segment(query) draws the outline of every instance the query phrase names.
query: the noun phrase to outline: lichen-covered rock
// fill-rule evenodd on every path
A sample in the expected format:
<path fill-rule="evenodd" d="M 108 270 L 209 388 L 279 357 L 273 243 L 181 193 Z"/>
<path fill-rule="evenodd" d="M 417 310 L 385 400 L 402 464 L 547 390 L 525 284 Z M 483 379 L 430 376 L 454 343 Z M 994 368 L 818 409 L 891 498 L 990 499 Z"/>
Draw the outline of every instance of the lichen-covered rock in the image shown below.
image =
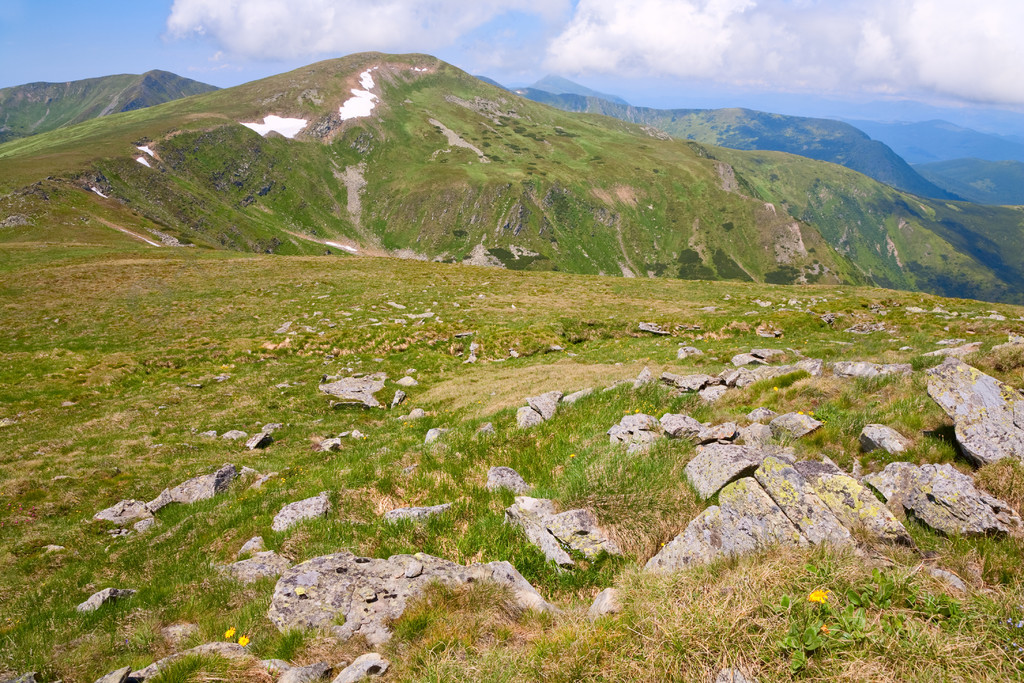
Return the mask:
<path fill-rule="evenodd" d="M 106 521 L 121 525 L 124 525 L 151 516 L 151 511 L 144 502 L 130 499 L 120 501 L 114 505 L 95 514 L 92 518 L 97 521 Z"/>
<path fill-rule="evenodd" d="M 619 598 L 618 590 L 614 588 L 606 588 L 599 593 L 596 597 L 588 611 L 588 618 L 593 621 L 601 617 L 619 613 L 623 610 Z"/>
<path fill-rule="evenodd" d="M 976 535 L 1006 533 L 1022 529 L 1021 520 L 1008 504 L 975 487 L 971 477 L 958 471 L 949 464 L 918 466 L 904 462 L 890 463 L 882 472 L 865 476 L 863 480 L 881 493 L 890 506 L 898 505 L 932 528 L 945 534 Z"/>
<path fill-rule="evenodd" d="M 704 424 L 689 416 L 684 414 L 677 414 L 667 413 L 660 418 L 660 424 L 665 433 L 674 438 L 695 438 L 704 428 Z"/>
<path fill-rule="evenodd" d="M 331 675 L 333 668 L 326 662 L 319 662 L 305 666 L 294 666 L 290 667 L 278 678 L 277 683 L 313 683 L 317 681 L 326 681 Z"/>
<path fill-rule="evenodd" d="M 233 464 L 226 464 L 218 470 L 211 474 L 194 477 L 172 488 L 166 489 L 155 499 L 145 505 L 151 512 L 155 512 L 172 503 L 189 504 L 209 499 L 225 491 L 238 475 L 236 468 Z"/>
<path fill-rule="evenodd" d="M 334 404 L 339 406 L 350 405 L 371 408 L 381 407 L 380 403 L 374 395 L 385 387 L 386 377 L 382 372 L 366 377 L 326 378 L 332 380 L 319 384 L 319 391 L 338 399 Z"/>
<path fill-rule="evenodd" d="M 529 406 L 522 406 L 517 412 L 516 418 L 518 427 L 524 429 L 531 428 L 541 424 L 545 421 L 539 412 Z"/>
<path fill-rule="evenodd" d="M 557 410 L 559 402 L 563 395 L 561 391 L 551 391 L 534 397 L 528 397 L 527 400 L 528 405 L 539 414 L 544 421 L 551 419 Z"/>
<path fill-rule="evenodd" d="M 513 469 L 508 467 L 494 467 L 489 470 L 486 487 L 488 490 L 495 491 L 502 489 L 507 489 L 515 493 L 520 494 L 528 493 L 531 488 L 525 481 L 521 475 Z"/>
<path fill-rule="evenodd" d="M 939 356 L 942 357 L 955 357 L 961 359 L 980 350 L 982 346 L 982 342 L 974 342 L 951 348 L 944 348 L 922 354 L 929 357 Z"/>
<path fill-rule="evenodd" d="M 581 399 L 590 395 L 593 393 L 593 388 L 585 388 L 562 397 L 561 402 L 568 405 L 572 405 Z"/>
<path fill-rule="evenodd" d="M 589 559 L 596 558 L 601 552 L 620 554 L 619 548 L 600 528 L 596 517 L 591 510 L 577 509 L 556 514 L 554 503 L 549 500 L 520 496 L 515 498 L 515 504 L 506 510 L 506 520 L 522 528 L 528 539 L 542 551 L 549 560 L 563 566 L 570 566 L 574 564 L 565 547 L 579 552 Z"/>
<path fill-rule="evenodd" d="M 731 363 L 736 367 L 741 367 L 749 365 L 763 365 L 767 363 L 764 359 L 749 353 L 742 353 L 736 355 L 731 358 Z"/>
<path fill-rule="evenodd" d="M 658 438 L 662 435 L 662 426 L 655 416 L 639 413 L 624 416 L 620 422 L 609 429 L 607 433 L 612 444 L 623 444 L 631 447 L 636 446 L 647 448 Z"/>
<path fill-rule="evenodd" d="M 777 437 L 783 437 L 800 438 L 812 432 L 821 427 L 823 423 L 806 414 L 798 413 L 788 413 L 775 418 L 768 424 L 773 434 Z"/>
<path fill-rule="evenodd" d="M 716 425 L 711 425 L 703 427 L 698 433 L 696 437 L 696 441 L 701 444 L 708 444 L 714 442 L 722 442 L 734 440 L 738 435 L 738 428 L 736 424 L 732 422 L 726 422 Z"/>
<path fill-rule="evenodd" d="M 672 386 L 684 392 L 696 392 L 710 385 L 717 385 L 723 383 L 720 378 L 704 374 L 695 374 L 683 376 L 665 372 L 660 377 L 660 381 L 665 384 Z"/>
<path fill-rule="evenodd" d="M 424 440 L 424 444 L 428 444 L 432 443 L 436 441 L 442 436 L 449 431 L 447 428 L 431 428 L 426 434 Z"/>
<path fill-rule="evenodd" d="M 319 517 L 326 517 L 331 508 L 328 492 L 324 491 L 317 496 L 285 505 L 275 517 L 272 523 L 272 529 L 279 532 L 287 529 L 303 520 Z"/>
<path fill-rule="evenodd" d="M 773 419 L 778 416 L 778 413 L 767 408 L 759 407 L 747 414 L 747 419 L 754 423 L 764 423 L 769 422 Z"/>
<path fill-rule="evenodd" d="M 133 596 L 137 591 L 130 589 L 107 588 L 93 594 L 85 601 L 76 607 L 77 612 L 90 612 L 95 611 L 108 602 L 114 602 L 121 598 L 125 598 Z"/>
<path fill-rule="evenodd" d="M 706 563 L 722 557 L 739 555 L 777 544 L 796 546 L 807 546 L 807 540 L 755 480 L 747 477 L 726 486 L 719 494 L 719 505 L 709 507 L 688 525 L 686 530 L 669 543 L 644 566 L 646 570 L 666 572 L 676 571 L 696 563 Z"/>
<path fill-rule="evenodd" d="M 705 501 L 730 483 L 742 478 L 752 475 L 767 455 L 767 452 L 758 447 L 723 444 L 711 444 L 697 449 L 697 455 L 684 467 L 685 477 Z"/>
<path fill-rule="evenodd" d="M 714 403 L 724 396 L 728 389 L 726 386 L 720 385 L 715 385 L 706 387 L 698 392 L 700 399 L 706 403 Z"/>
<path fill-rule="evenodd" d="M 880 501 L 862 484 L 833 465 L 815 461 L 805 461 L 794 464 L 796 469 L 810 485 L 812 489 L 846 528 L 852 531 L 859 528 L 864 530 L 876 541 L 913 547 L 914 543 L 908 532 L 887 507 Z"/>
<path fill-rule="evenodd" d="M 572 509 L 552 516 L 545 520 L 547 528 L 561 543 L 576 551 L 581 553 L 588 559 L 594 559 L 603 552 L 616 555 L 622 554 L 613 540 L 609 538 L 599 526 L 596 516 L 590 509 Z"/>
<path fill-rule="evenodd" d="M 291 563 L 285 558 L 272 551 L 254 552 L 250 558 L 218 567 L 218 572 L 232 577 L 243 584 L 250 584 L 265 578 L 278 576 L 290 567 Z"/>
<path fill-rule="evenodd" d="M 747 445 L 753 445 L 766 444 L 774 437 L 770 427 L 763 424 L 756 423 L 740 428 L 738 437 Z"/>
<path fill-rule="evenodd" d="M 978 465 L 987 464 L 1006 457 L 1024 458 L 1024 397 L 1011 387 L 954 358 L 950 358 L 935 368 L 928 371 L 928 393 L 954 421 L 956 439 L 966 454 Z"/>
<path fill-rule="evenodd" d="M 452 586 L 481 581 L 493 581 L 511 588 L 520 608 L 557 612 L 507 561 L 464 566 L 425 554 L 393 556 L 385 560 L 359 557 L 347 552 L 313 558 L 286 571 L 275 586 L 268 617 L 282 631 L 297 628 L 330 628 L 338 638 L 345 639 L 357 634 L 363 635 L 372 646 L 388 641 L 391 635 L 388 624 L 403 614 L 409 602 L 423 593 L 427 586 L 436 581 Z"/>
<path fill-rule="evenodd" d="M 514 504 L 505 511 L 505 521 L 521 528 L 529 542 L 539 548 L 543 553 L 548 561 L 553 562 L 560 566 L 573 566 L 574 563 L 568 553 L 548 529 L 544 520 L 554 516 L 556 512 L 552 501 L 545 499 L 538 499 L 525 496 L 517 496 Z"/>
<path fill-rule="evenodd" d="M 346 667 L 331 683 L 356 683 L 372 676 L 381 676 L 386 672 L 390 665 L 389 661 L 376 653 L 367 653 L 357 658 L 352 664 Z"/>
<path fill-rule="evenodd" d="M 903 375 L 910 375 L 913 367 L 909 364 L 878 364 L 861 361 L 842 361 L 832 364 L 833 374 L 838 377 L 871 378 L 879 376 L 892 374 Z"/>
<path fill-rule="evenodd" d="M 791 521 L 812 544 L 828 543 L 837 547 L 853 542 L 850 533 L 813 490 L 809 483 L 800 475 L 793 464 L 769 455 L 763 461 L 754 474 L 756 480 Z"/>
<path fill-rule="evenodd" d="M 884 425 L 876 424 L 868 424 L 863 429 L 859 438 L 862 450 L 866 452 L 871 452 L 881 449 L 891 454 L 902 453 L 910 447 L 911 443 L 897 431 Z"/>
<path fill-rule="evenodd" d="M 440 505 L 421 507 L 410 507 L 394 509 L 384 513 L 383 517 L 384 521 L 393 522 L 401 520 L 423 521 L 429 517 L 447 512 L 451 507 L 451 503 L 438 504 Z"/>

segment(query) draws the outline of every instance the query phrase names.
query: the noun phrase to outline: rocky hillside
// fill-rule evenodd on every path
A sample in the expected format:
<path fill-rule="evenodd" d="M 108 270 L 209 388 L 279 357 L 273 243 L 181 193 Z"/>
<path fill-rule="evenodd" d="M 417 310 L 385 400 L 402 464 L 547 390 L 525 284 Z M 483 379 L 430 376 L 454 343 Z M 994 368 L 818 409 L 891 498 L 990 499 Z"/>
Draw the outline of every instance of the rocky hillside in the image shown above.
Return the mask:
<path fill-rule="evenodd" d="M 92 121 L 0 146 L 1 241 L 33 240 L 45 232 L 51 242 L 77 242 L 81 230 L 119 231 L 125 240 L 283 254 L 378 254 L 540 271 L 777 283 L 868 283 L 993 300 L 1023 301 L 1024 255 L 1016 238 L 1023 216 L 1017 211 L 919 199 L 842 168 L 790 155 L 735 151 L 674 139 L 656 129 L 601 117 L 566 113 L 517 97 L 428 56 L 364 54 L 321 63 L 243 86 Z"/>
<path fill-rule="evenodd" d="M 140 75 L 121 75 L 87 79 L 63 83 L 34 83 L 0 89 L 0 143 L 18 138 L 42 133 L 95 118 L 139 109 L 193 95 L 215 91 L 216 87 L 159 70 L 153 70 Z"/>
<path fill-rule="evenodd" d="M 366 680 L 664 680 L 666 670 L 687 681 L 1014 680 L 1024 671 L 1020 647 L 1024 432 L 1016 424 L 1024 375 L 1024 309 L 875 289 L 672 281 L 523 272 L 391 259 L 263 256 L 108 241 L 109 233 L 84 221 L 76 244 L 7 243 L 0 266 L 6 333 L 0 342 L 0 436 L 0 680 L 43 681 Z"/>

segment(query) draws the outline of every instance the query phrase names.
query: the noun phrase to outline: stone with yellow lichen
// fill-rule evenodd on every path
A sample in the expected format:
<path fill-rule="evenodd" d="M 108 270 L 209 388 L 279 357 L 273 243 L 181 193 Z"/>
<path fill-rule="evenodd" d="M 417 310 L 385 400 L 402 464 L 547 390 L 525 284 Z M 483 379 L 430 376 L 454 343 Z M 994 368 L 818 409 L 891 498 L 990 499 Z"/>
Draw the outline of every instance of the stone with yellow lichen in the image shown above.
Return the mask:
<path fill-rule="evenodd" d="M 819 497 L 791 463 L 769 456 L 762 463 L 753 476 L 789 519 L 806 537 L 813 544 L 827 543 L 836 546 L 848 545 L 852 542 L 850 533 Z"/>

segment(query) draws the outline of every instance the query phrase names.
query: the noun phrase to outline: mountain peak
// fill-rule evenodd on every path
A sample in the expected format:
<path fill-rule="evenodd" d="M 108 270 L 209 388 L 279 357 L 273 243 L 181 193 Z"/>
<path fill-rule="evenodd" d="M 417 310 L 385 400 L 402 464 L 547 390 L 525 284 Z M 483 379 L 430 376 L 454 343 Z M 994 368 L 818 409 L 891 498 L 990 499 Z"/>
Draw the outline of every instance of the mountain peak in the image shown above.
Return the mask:
<path fill-rule="evenodd" d="M 528 87 L 557 95 L 564 94 L 572 94 L 603 99 L 624 105 L 629 105 L 625 100 L 617 96 L 597 91 L 559 76 L 549 74 Z"/>

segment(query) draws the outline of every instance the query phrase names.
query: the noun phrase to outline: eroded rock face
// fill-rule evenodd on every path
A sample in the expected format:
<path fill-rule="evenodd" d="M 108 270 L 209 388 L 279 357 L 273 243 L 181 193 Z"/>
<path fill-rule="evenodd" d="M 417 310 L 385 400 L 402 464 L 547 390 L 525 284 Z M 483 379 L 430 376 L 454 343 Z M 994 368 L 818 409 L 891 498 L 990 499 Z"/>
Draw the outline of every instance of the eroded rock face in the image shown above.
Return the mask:
<path fill-rule="evenodd" d="M 218 470 L 211 474 L 194 477 L 172 488 L 166 489 L 155 499 L 145 505 L 151 512 L 155 512 L 172 503 L 190 504 L 196 502 L 209 499 L 225 491 L 238 475 L 236 468 L 233 464 L 226 464 Z"/>
<path fill-rule="evenodd" d="M 890 506 L 898 505 L 932 528 L 947 534 L 976 535 L 1009 533 L 1021 529 L 1022 521 L 1008 504 L 976 488 L 971 477 L 958 471 L 949 464 L 916 466 L 910 463 L 899 462 L 890 464 L 881 472 L 865 476 L 864 481 L 880 492 Z"/>
<path fill-rule="evenodd" d="M 956 439 L 966 455 L 979 465 L 991 463 L 1006 457 L 1024 458 L 1024 397 L 1011 387 L 954 358 L 950 358 L 935 368 L 928 371 L 928 393 L 954 421 Z"/>
<path fill-rule="evenodd" d="M 506 510 L 506 521 L 522 528 L 529 541 L 542 550 L 548 560 L 563 566 L 570 566 L 574 564 L 566 548 L 579 552 L 589 559 L 595 558 L 602 552 L 620 554 L 619 548 L 600 528 L 596 517 L 591 510 L 579 509 L 556 513 L 554 504 L 551 500 L 517 496 L 513 505 Z"/>
<path fill-rule="evenodd" d="M 381 407 L 380 403 L 374 395 L 385 387 L 386 377 L 382 372 L 366 377 L 324 378 L 330 380 L 319 385 L 319 390 L 324 393 L 336 398 L 336 405 L 350 405 L 371 408 Z"/>
<path fill-rule="evenodd" d="M 463 566 L 425 554 L 393 556 L 385 560 L 359 557 L 347 552 L 314 558 L 287 570 L 276 585 L 268 617 L 282 632 L 294 628 L 329 628 L 342 640 L 357 634 L 363 635 L 372 646 L 385 642 L 392 636 L 387 624 L 401 616 L 410 600 L 416 598 L 435 580 L 455 587 L 478 581 L 493 581 L 511 588 L 520 608 L 542 611 L 556 611 L 507 561 Z"/>

